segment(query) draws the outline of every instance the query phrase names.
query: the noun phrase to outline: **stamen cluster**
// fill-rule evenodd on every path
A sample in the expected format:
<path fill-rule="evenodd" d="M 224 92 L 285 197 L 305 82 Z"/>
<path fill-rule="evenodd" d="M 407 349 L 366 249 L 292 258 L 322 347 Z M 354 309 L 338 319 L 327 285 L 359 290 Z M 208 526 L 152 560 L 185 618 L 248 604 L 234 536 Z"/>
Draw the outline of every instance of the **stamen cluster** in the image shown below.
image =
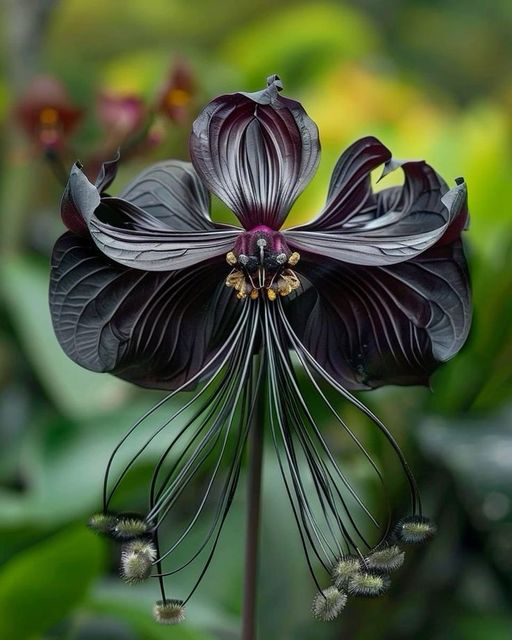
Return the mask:
<path fill-rule="evenodd" d="M 273 301 L 279 296 L 285 297 L 300 287 L 300 281 L 297 275 L 290 267 L 296 266 L 300 259 L 300 254 L 289 249 L 281 233 L 273 231 L 264 227 L 259 227 L 252 231 L 243 233 L 238 240 L 234 249 L 226 254 L 226 262 L 234 268 L 226 278 L 226 286 L 234 288 L 239 299 L 243 299 L 249 296 L 254 300 L 259 297 L 260 291 L 264 290 L 269 300 Z"/>

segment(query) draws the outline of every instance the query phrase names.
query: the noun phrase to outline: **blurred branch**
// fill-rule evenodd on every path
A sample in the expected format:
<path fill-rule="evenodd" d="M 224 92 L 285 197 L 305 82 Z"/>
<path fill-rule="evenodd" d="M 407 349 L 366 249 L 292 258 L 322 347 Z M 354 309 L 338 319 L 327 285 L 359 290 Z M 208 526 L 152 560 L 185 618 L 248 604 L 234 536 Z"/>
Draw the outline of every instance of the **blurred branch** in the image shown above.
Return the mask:
<path fill-rule="evenodd" d="M 7 48 L 10 53 L 7 69 L 10 84 L 17 94 L 38 70 L 41 48 L 44 34 L 51 14 L 59 0 L 3 0 L 4 6 L 4 36 L 7 44 Z"/>
<path fill-rule="evenodd" d="M 3 5 L 2 21 L 8 59 L 6 70 L 10 95 L 15 99 L 23 90 L 34 75 L 39 71 L 41 51 L 46 30 L 50 17 L 59 0 L 0 0 Z M 8 118 L 3 135 L 2 153 L 6 156 L 1 163 L 6 165 L 2 170 L 2 184 L 0 188 L 0 233 L 2 249 L 15 252 L 20 242 L 26 217 L 27 205 L 30 191 L 27 187 L 31 166 L 21 158 L 22 138 L 17 127 L 12 127 Z"/>

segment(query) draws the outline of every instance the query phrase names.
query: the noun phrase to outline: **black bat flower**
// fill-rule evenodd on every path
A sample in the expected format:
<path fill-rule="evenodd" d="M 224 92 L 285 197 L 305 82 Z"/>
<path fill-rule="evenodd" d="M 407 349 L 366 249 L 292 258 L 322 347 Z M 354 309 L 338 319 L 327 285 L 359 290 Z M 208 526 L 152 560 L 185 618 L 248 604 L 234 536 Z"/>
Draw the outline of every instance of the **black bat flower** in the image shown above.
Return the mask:
<path fill-rule="evenodd" d="M 62 204 L 62 217 L 69 230 L 56 242 L 52 262 L 50 302 L 55 332 L 65 352 L 76 362 L 93 371 L 108 372 L 142 386 L 172 391 L 150 413 L 137 422 L 116 450 L 114 456 L 136 429 L 180 391 L 195 390 L 148 438 L 109 489 L 113 457 L 105 477 L 104 512 L 94 518 L 93 526 L 135 544 L 123 552 L 123 573 L 128 582 L 148 577 L 154 564 L 162 586 L 162 599 L 154 612 L 161 622 L 181 621 L 184 601 L 166 600 L 162 578 L 206 555 L 196 587 L 209 564 L 236 487 L 246 440 L 266 416 L 309 565 L 316 583 L 314 557 L 331 575 L 333 584 L 316 597 L 312 611 L 323 620 L 337 616 L 348 594 L 378 595 L 388 586 L 387 573 L 401 564 L 403 556 L 398 544 L 426 540 L 435 526 L 423 516 L 415 481 L 390 431 L 349 391 L 391 384 L 425 384 L 436 366 L 454 356 L 467 338 L 471 315 L 467 270 L 460 236 L 468 221 L 465 183 L 460 179 L 452 190 L 426 162 L 396 162 L 383 144 L 371 136 L 355 142 L 340 158 L 334 170 L 324 208 L 315 220 L 305 225 L 282 229 L 291 207 L 316 170 L 320 148 L 317 128 L 298 102 L 280 96 L 280 79 L 273 75 L 262 92 L 228 94 L 211 101 L 194 123 L 190 143 L 191 163 L 165 160 L 144 171 L 116 198 L 104 193 L 115 176 L 116 161 L 105 165 L 94 186 L 77 165 L 72 170 Z M 384 484 L 379 468 L 332 404 L 332 389 L 369 417 L 394 449 L 411 487 L 411 514 L 396 524 L 384 523 L 378 543 L 366 542 L 364 518 L 377 526 L 377 521 L 335 460 L 319 428 L 317 406 L 344 430 Z M 149 511 L 143 518 L 111 514 L 110 501 L 134 461 L 165 428 L 173 434 L 154 471 L 149 491 Z M 201 490 L 191 522 L 162 553 L 157 534 L 186 487 L 197 477 L 206 458 L 213 460 L 205 490 Z M 212 524 L 188 563 L 163 573 L 162 566 L 193 529 L 213 494 L 218 500 Z M 373 192 L 370 173 L 383 164 L 385 174 L 400 167 L 405 177 L 404 185 Z M 215 223 L 210 216 L 209 190 L 225 202 L 236 215 L 242 227 Z M 265 417 L 257 412 L 262 397 L 265 401 Z M 315 410 L 310 407 L 311 391 L 316 395 Z"/>

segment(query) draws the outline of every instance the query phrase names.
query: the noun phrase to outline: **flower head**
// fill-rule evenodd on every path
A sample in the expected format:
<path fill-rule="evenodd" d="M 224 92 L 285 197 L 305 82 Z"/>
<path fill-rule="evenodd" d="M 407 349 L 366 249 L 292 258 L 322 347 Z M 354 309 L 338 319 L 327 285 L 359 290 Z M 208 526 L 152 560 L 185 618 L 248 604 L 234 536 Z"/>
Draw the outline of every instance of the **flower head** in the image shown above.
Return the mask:
<path fill-rule="evenodd" d="M 387 573 L 387 572 L 394 571 L 401 567 L 405 558 L 404 552 L 396 545 L 390 545 L 380 549 L 379 549 L 371 553 L 365 560 L 366 565 L 370 570 Z"/>
<path fill-rule="evenodd" d="M 346 587 L 350 578 L 362 569 L 361 559 L 355 556 L 344 556 L 336 562 L 331 571 L 331 575 L 334 585 L 339 589 Z"/>
<path fill-rule="evenodd" d="M 317 594 L 313 601 L 312 610 L 314 617 L 322 621 L 331 621 L 338 617 L 339 613 L 344 609 L 347 599 L 346 593 L 341 592 L 335 587 L 331 586 Z"/>
<path fill-rule="evenodd" d="M 110 536 L 115 528 L 118 519 L 116 515 L 108 513 L 97 513 L 90 517 L 87 523 L 90 529 L 99 534 L 107 536 Z"/>
<path fill-rule="evenodd" d="M 187 61 L 183 59 L 178 59 L 171 68 L 167 80 L 161 89 L 157 102 L 157 111 L 164 115 L 172 121 L 178 124 L 183 124 L 189 116 L 196 92 L 196 82 L 191 68 Z"/>
<path fill-rule="evenodd" d="M 116 198 L 105 193 L 115 175 L 116 161 L 105 165 L 93 185 L 75 165 L 62 201 L 62 217 L 69 231 L 58 240 L 53 253 L 50 302 L 56 336 L 70 358 L 92 371 L 107 372 L 145 387 L 170 390 L 168 395 L 134 425 L 112 455 L 105 478 L 104 510 L 133 463 L 154 439 L 169 432 L 168 442 L 156 466 L 148 490 L 150 507 L 143 521 L 152 523 L 150 534 L 158 550 L 155 562 L 161 586 L 166 576 L 203 561 L 195 584 L 182 607 L 196 590 L 213 555 L 235 491 L 256 405 L 266 397 L 265 417 L 313 579 L 319 567 L 330 573 L 336 585 L 315 600 L 317 615 L 329 619 L 346 601 L 338 586 L 359 595 L 380 595 L 390 584 L 381 565 L 396 569 L 403 556 L 394 546 L 384 559 L 383 544 L 392 545 L 396 540 L 369 541 L 366 529 L 382 527 L 330 450 L 319 425 L 320 413 L 332 419 L 384 486 L 386 478 L 330 400 L 332 390 L 363 413 L 391 447 L 410 487 L 412 520 L 404 520 L 392 538 L 416 535 L 423 520 L 420 496 L 412 473 L 392 433 L 351 391 L 391 384 L 425 384 L 436 367 L 456 354 L 468 336 L 471 314 L 467 269 L 460 236 L 468 221 L 465 183 L 459 179 L 452 189 L 425 161 L 397 161 L 380 141 L 370 136 L 352 143 L 335 165 L 323 211 L 310 223 L 283 229 L 290 209 L 317 169 L 320 148 L 317 128 L 298 102 L 282 96 L 280 78 L 271 75 L 263 91 L 223 95 L 210 102 L 194 122 L 190 142 L 191 163 L 168 160 L 147 168 Z M 207 460 L 209 479 L 198 500 L 192 520 L 161 550 L 160 528 Z M 189 560 L 179 567 L 173 564 L 175 552 L 205 513 L 211 495 L 220 496 L 206 534 Z M 132 434 L 142 427 L 148 429 L 146 439 L 114 481 L 113 464 L 121 449 L 129 446 Z M 369 174 L 382 165 L 384 174 L 401 169 L 404 185 L 374 192 Z M 218 224 L 210 216 L 210 192 L 222 199 L 238 217 L 239 225 Z M 166 414 L 155 428 L 150 421 L 165 413 L 168 400 L 184 389 L 193 391 L 181 408 Z M 158 620 L 175 619 L 162 587 L 163 598 L 157 612 Z M 314 411 L 307 402 L 312 393 L 319 398 Z"/>
<path fill-rule="evenodd" d="M 127 138 L 137 132 L 143 125 L 146 115 L 146 111 L 144 103 L 140 96 L 132 94 L 120 94 L 109 91 L 104 91 L 98 96 L 97 109 L 98 120 L 105 130 L 106 134 L 114 143 L 118 145 Z"/>
<path fill-rule="evenodd" d="M 355 574 L 349 579 L 347 588 L 349 594 L 364 597 L 376 597 L 381 595 L 390 587 L 390 580 L 388 576 L 374 571 L 363 571 Z"/>
<path fill-rule="evenodd" d="M 426 542 L 434 536 L 437 530 L 436 525 L 429 519 L 423 516 L 417 516 L 415 515 L 404 518 L 398 522 L 395 528 L 395 534 L 397 538 L 405 544 L 420 544 Z"/>
<path fill-rule="evenodd" d="M 131 540 L 142 537 L 150 531 L 150 525 L 143 519 L 137 516 L 123 515 L 118 517 L 112 531 L 112 535 L 117 538 L 124 541 Z"/>
<path fill-rule="evenodd" d="M 134 540 L 123 545 L 121 556 L 121 575 L 124 581 L 132 584 L 144 581 L 150 577 L 153 563 L 157 557 L 157 552 L 152 542 L 140 539 L 142 540 Z"/>
<path fill-rule="evenodd" d="M 82 110 L 73 105 L 64 86 L 55 77 L 43 75 L 34 77 L 16 106 L 16 113 L 18 120 L 28 136 L 36 144 L 44 149 L 52 149 L 61 146 L 73 132 L 82 118 Z"/>
<path fill-rule="evenodd" d="M 185 620 L 185 607 L 183 601 L 175 599 L 163 601 L 158 601 L 155 605 L 153 613 L 156 621 L 162 624 L 173 625 L 179 624 Z"/>

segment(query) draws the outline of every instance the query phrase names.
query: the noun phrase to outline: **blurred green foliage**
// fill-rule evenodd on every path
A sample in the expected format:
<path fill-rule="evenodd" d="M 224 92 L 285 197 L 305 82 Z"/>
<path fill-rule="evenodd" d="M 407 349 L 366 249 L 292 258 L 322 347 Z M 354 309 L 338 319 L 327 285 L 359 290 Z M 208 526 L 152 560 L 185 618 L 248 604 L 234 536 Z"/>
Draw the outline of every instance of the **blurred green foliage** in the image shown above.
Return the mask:
<path fill-rule="evenodd" d="M 82 527 L 75 526 L 34 545 L 16 556 L 5 566 L 0 577 L 0 633 L 3 637 L 23 640 L 31 638 L 40 631 L 56 625 L 82 601 L 91 583 L 100 574 L 102 563 L 102 541 Z"/>
<path fill-rule="evenodd" d="M 153 101 L 173 59 L 185 57 L 195 72 L 197 89 L 193 110 L 221 91 L 259 89 L 268 74 L 279 72 L 289 93 L 300 100 L 320 127 L 323 155 L 318 175 L 294 208 L 293 221 L 305 220 L 320 209 L 334 162 L 343 148 L 359 135 L 374 133 L 400 157 L 426 157 L 449 181 L 462 174 L 469 186 L 472 227 L 468 240 L 476 312 L 471 338 L 461 354 L 433 377 L 432 390 L 389 388 L 363 396 L 365 401 L 391 426 L 417 470 L 428 508 L 440 524 L 440 535 L 426 552 L 412 552 L 390 595 L 377 601 L 350 604 L 339 623 L 324 627 L 310 620 L 309 606 L 312 590 L 271 449 L 266 452 L 263 547 L 260 598 L 260 637 L 280 640 L 325 639 L 508 640 L 512 635 L 512 436 L 510 411 L 512 375 L 512 79 L 512 5 L 505 0 L 492 3 L 414 0 L 319 2 L 229 0 L 225 2 L 170 0 L 65 0 L 48 3 L 47 20 L 36 20 L 29 48 L 21 42 L 20 22 L 34 16 L 36 2 L 4 2 L 2 19 L 0 101 L 2 123 L 0 217 L 2 316 L 0 323 L 0 637 L 8 639 L 111 640 L 204 640 L 237 638 L 242 576 L 244 509 L 243 491 L 239 491 L 209 575 L 191 605 L 187 624 L 171 631 L 153 624 L 149 612 L 156 593 L 154 584 L 132 589 L 118 583 L 114 550 L 92 537 L 81 525 L 99 503 L 102 473 L 110 450 L 135 418 L 159 395 L 139 391 L 114 379 L 81 370 L 66 359 L 53 336 L 46 301 L 49 256 L 53 242 L 62 229 L 57 210 L 61 187 L 29 141 L 16 128 L 12 108 L 23 86 L 20 80 L 42 70 L 54 74 L 67 84 L 73 100 L 88 112 L 69 152 L 69 161 L 97 147 L 103 135 L 95 117 L 95 97 L 100 90 L 131 92 Z M 116 189 L 123 185 L 144 163 L 170 156 L 185 157 L 189 123 L 165 123 L 162 144 L 124 164 Z M 331 423 L 324 426 L 337 454 L 371 498 L 373 494 L 353 452 Z M 357 415 L 349 416 L 392 480 L 395 464 Z M 151 450 L 138 466 L 133 489 L 145 477 L 158 452 Z M 395 483 L 396 502 L 405 504 L 404 487 Z M 217 202 L 216 215 L 226 215 Z"/>

